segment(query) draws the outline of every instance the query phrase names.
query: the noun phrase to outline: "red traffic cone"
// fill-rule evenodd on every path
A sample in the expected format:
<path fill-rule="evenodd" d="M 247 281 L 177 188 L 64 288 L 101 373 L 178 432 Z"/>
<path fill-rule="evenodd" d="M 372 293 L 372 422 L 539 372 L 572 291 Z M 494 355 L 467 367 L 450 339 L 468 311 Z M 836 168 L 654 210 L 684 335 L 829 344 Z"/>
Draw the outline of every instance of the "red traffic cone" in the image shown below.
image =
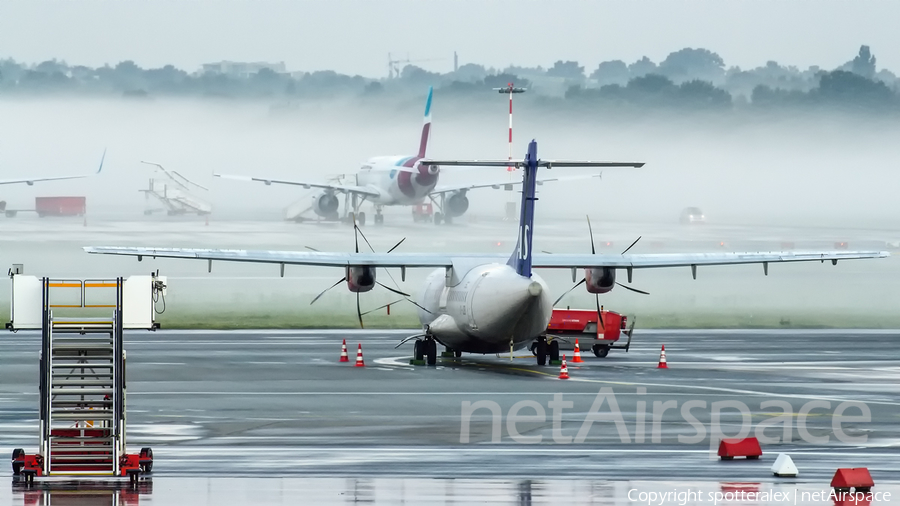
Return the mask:
<path fill-rule="evenodd" d="M 346 340 L 344 339 L 342 344 L 342 348 L 339 362 L 349 362 L 348 352 L 347 349 L 346 344 Z"/>
<path fill-rule="evenodd" d="M 580 349 L 578 339 L 576 338 L 575 346 L 574 349 L 574 353 L 572 361 L 574 363 L 579 363 L 583 362 L 583 361 L 581 357 Z"/>
<path fill-rule="evenodd" d="M 665 346 L 663 344 L 662 346 L 658 365 L 657 369 L 666 369 L 668 368 L 666 358 Z"/>
<path fill-rule="evenodd" d="M 355 367 L 363 367 L 365 366 L 362 353 L 361 344 L 361 342 L 358 346 L 357 358 L 356 359 Z"/>
<path fill-rule="evenodd" d="M 567 367 L 566 362 L 565 356 L 564 354 L 562 358 L 561 365 L 560 374 L 558 378 L 561 379 L 569 379 L 569 376 Z"/>

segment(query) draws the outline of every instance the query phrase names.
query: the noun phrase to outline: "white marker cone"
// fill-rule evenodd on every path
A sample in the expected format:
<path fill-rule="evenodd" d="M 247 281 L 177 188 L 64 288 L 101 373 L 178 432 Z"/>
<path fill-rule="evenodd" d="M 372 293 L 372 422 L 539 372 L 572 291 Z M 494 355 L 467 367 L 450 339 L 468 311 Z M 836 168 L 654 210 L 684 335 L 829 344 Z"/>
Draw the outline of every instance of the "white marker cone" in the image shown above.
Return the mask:
<path fill-rule="evenodd" d="M 798 470 L 789 455 L 783 453 L 778 455 L 771 469 L 775 476 L 784 477 L 796 477 L 798 474 Z"/>

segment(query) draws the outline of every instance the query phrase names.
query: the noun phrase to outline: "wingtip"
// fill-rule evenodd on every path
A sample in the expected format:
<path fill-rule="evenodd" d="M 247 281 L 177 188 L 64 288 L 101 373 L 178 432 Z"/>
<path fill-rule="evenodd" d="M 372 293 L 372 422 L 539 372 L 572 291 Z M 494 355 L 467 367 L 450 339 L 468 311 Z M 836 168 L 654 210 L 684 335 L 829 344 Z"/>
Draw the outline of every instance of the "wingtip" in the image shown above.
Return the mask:
<path fill-rule="evenodd" d="M 100 174 L 102 170 L 104 163 L 107 150 L 108 149 L 104 148 L 99 166 L 95 174 Z"/>

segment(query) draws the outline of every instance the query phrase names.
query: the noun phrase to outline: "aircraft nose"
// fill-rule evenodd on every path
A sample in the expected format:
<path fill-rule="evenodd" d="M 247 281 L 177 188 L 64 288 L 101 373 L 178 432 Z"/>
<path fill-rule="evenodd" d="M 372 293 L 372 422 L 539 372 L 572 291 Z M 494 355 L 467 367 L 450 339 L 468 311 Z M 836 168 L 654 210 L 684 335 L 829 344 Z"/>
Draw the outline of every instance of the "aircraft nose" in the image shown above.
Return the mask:
<path fill-rule="evenodd" d="M 519 321 L 523 314 L 531 310 L 544 294 L 544 287 L 537 281 L 528 279 L 489 275 L 482 280 L 477 287 L 473 297 L 472 306 L 473 317 L 479 329 L 488 334 L 504 334 Z"/>

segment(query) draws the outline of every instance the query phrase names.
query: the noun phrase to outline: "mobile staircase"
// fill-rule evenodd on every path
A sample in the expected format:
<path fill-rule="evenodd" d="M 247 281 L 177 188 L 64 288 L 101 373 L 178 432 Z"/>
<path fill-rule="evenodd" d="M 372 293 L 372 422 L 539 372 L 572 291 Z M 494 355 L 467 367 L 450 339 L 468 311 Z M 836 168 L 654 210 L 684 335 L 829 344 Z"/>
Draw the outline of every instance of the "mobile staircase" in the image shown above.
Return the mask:
<path fill-rule="evenodd" d="M 134 303 L 129 314 L 125 296 L 129 293 L 136 303 L 141 301 L 135 296 L 151 277 L 147 296 L 157 298 L 163 295 L 164 281 L 156 276 L 135 276 L 126 280 L 60 280 L 13 275 L 13 320 L 6 325 L 8 329 L 36 328 L 28 319 L 29 300 L 21 296 L 33 293 L 36 280 L 40 290 L 40 319 L 41 341 L 39 389 L 40 393 L 38 453 L 26 454 L 23 449 L 15 449 L 12 456 L 13 474 L 31 484 L 37 476 L 103 476 L 128 477 L 133 481 L 152 470 L 153 456 L 151 448 L 143 448 L 137 455 L 126 452 L 126 356 L 123 337 L 128 317 L 136 317 Z M 54 310 L 68 312 L 109 312 L 109 316 L 55 316 Z M 113 301 L 90 300 L 84 296 L 91 292 L 104 292 L 115 297 Z M 131 322 L 129 328 L 158 328 L 151 315 L 150 322 Z M 68 291 L 70 299 L 60 304 L 50 290 Z M 16 321 L 18 308 L 20 321 Z"/>

